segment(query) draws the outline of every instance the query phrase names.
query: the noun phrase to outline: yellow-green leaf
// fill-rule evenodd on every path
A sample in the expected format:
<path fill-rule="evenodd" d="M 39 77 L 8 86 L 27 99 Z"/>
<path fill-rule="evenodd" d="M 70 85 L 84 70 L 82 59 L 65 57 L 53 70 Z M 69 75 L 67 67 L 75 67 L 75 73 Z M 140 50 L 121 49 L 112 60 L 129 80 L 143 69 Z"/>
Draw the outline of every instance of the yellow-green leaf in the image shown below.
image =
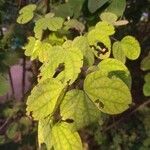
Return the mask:
<path fill-rule="evenodd" d="M 69 84 L 73 83 L 76 79 L 81 70 L 80 70 L 83 64 L 83 55 L 81 51 L 77 47 L 73 47 L 71 40 L 70 42 L 66 42 L 62 45 L 64 46 L 54 46 L 52 49 L 52 53 L 51 53 L 49 61 L 46 63 L 44 63 L 40 70 L 41 70 L 41 72 L 40 76 L 42 77 L 41 80 L 45 80 L 45 79 L 54 77 L 55 73 L 56 73 L 57 69 L 61 65 L 63 66 L 64 64 L 64 69 L 58 74 L 56 78 L 61 81 L 61 82 L 66 84 L 69 80 L 70 81 Z"/>
<path fill-rule="evenodd" d="M 70 128 L 69 124 L 65 123 L 59 123 L 55 125 L 52 129 L 52 134 L 51 139 L 52 137 L 52 142 L 54 149 L 55 150 L 83 150 L 81 140 L 79 134 L 76 132 L 71 131 Z"/>
<path fill-rule="evenodd" d="M 62 27 L 63 23 L 64 20 L 60 17 L 51 17 L 49 18 L 42 18 L 37 21 L 36 21 L 34 29 L 35 37 L 39 39 L 43 38 L 42 37 L 43 30 L 49 29 L 51 31 L 56 31 Z"/>
<path fill-rule="evenodd" d="M 112 36 L 115 32 L 115 30 L 113 26 L 114 25 L 112 25 L 105 21 L 101 21 L 97 23 L 95 28 L 98 32 L 99 30 L 99 33 L 110 36 L 111 34 Z"/>
<path fill-rule="evenodd" d="M 41 146 L 41 144 L 45 143 L 48 150 L 50 150 L 52 147 L 51 135 L 52 127 L 52 120 L 51 122 L 50 117 L 47 117 L 47 118 L 40 120 L 38 124 L 38 143 L 40 148 Z"/>
<path fill-rule="evenodd" d="M 100 119 L 100 112 L 94 104 L 83 91 L 74 89 L 66 93 L 66 94 L 61 104 L 60 108 L 60 112 L 63 120 L 71 119 L 74 122 L 69 125 L 73 126 L 73 129 L 78 130 L 94 122 L 95 122 Z"/>
<path fill-rule="evenodd" d="M 28 40 L 29 40 L 28 44 L 24 47 L 25 51 L 25 55 L 28 56 L 32 57 L 31 58 L 31 60 L 33 60 L 37 58 L 39 58 L 40 61 L 43 62 L 47 61 L 49 58 L 51 51 L 52 47 L 49 43 L 43 42 L 42 42 L 39 40 L 37 40 L 33 37 L 29 37 Z"/>
<path fill-rule="evenodd" d="M 113 55 L 115 59 L 119 60 L 125 64 L 126 60 L 126 57 L 122 48 L 121 42 L 116 41 L 118 42 L 113 43 L 113 45 L 112 49 Z"/>
<path fill-rule="evenodd" d="M 127 109 L 129 108 L 129 104 L 131 104 L 131 100 L 132 100 L 129 88 L 127 86 L 123 81 L 118 78 L 111 78 L 111 79 L 105 76 L 105 73 L 101 72 L 102 71 L 97 71 L 92 73 L 87 76 L 84 82 L 84 89 L 87 94 L 89 97 L 96 105 L 102 112 L 110 114 L 117 114 L 121 113 Z"/>
<path fill-rule="evenodd" d="M 93 46 L 93 45 L 97 47 L 97 49 L 100 53 L 98 57 L 101 59 L 105 59 L 109 57 L 110 56 L 111 48 L 111 42 L 109 36 L 115 33 L 114 27 L 110 24 L 104 21 L 99 22 L 97 23 L 95 28 L 89 32 L 87 36 L 89 44 Z M 106 48 L 103 48 L 99 46 L 99 43 L 103 43 Z"/>
<path fill-rule="evenodd" d="M 31 92 L 31 94 L 28 98 L 27 103 L 27 114 L 29 115 L 31 112 L 33 117 L 36 120 L 40 120 L 46 117 L 47 116 L 52 114 L 54 110 L 56 105 L 57 105 L 57 101 L 62 91 L 64 86 L 58 81 L 55 79 L 48 79 L 40 83 L 36 86 L 35 86 Z"/>
<path fill-rule="evenodd" d="M 24 24 L 28 22 L 33 18 L 34 14 L 33 14 L 36 8 L 36 5 L 35 4 L 32 4 L 28 5 L 22 8 L 19 12 L 19 17 L 17 18 L 17 22 L 20 24 Z"/>
<path fill-rule="evenodd" d="M 127 37 L 124 37 L 121 41 L 122 48 L 126 56 L 127 57 L 132 60 L 134 60 L 138 58 L 140 54 L 141 50 L 139 43 L 134 37 L 130 36 L 125 36 Z"/>
<path fill-rule="evenodd" d="M 91 66 L 94 64 L 94 54 L 88 43 L 88 42 L 87 38 L 83 36 L 78 36 L 80 37 L 75 38 L 73 42 L 73 46 L 78 47 L 81 51 L 83 53 L 85 64 Z"/>
<path fill-rule="evenodd" d="M 109 12 L 103 12 L 100 16 L 101 20 L 104 21 L 109 22 L 107 23 L 113 24 L 117 21 L 118 17 L 113 13 Z"/>
<path fill-rule="evenodd" d="M 104 74 L 105 73 L 107 74 L 105 75 L 111 77 L 115 76 L 119 78 L 130 88 L 131 88 L 131 76 L 129 71 L 127 67 L 120 61 L 116 59 L 111 58 L 107 58 L 109 59 L 106 59 L 102 61 L 98 64 L 98 66 L 101 72 L 102 70 Z"/>

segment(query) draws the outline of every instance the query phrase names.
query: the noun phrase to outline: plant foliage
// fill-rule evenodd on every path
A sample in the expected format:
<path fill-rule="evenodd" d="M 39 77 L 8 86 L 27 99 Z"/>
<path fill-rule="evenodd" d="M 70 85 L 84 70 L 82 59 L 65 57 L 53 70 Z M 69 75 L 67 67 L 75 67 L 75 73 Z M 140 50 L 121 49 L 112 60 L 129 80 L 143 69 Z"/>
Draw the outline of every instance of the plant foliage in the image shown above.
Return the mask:
<path fill-rule="evenodd" d="M 34 36 L 28 38 L 28 42 L 24 48 L 26 56 L 30 56 L 31 60 L 38 59 L 42 64 L 38 78 L 38 84 L 33 89 L 27 100 L 27 106 L 26 110 L 28 115 L 32 115 L 33 119 L 38 121 L 38 134 L 39 146 L 41 147 L 42 143 L 45 143 L 48 149 L 54 148 L 56 150 L 82 150 L 83 148 L 78 131 L 84 127 L 100 120 L 102 112 L 108 114 L 119 114 L 127 110 L 132 102 L 132 98 L 130 89 L 132 82 L 130 73 L 128 69 L 125 65 L 126 59 L 134 60 L 138 58 L 140 54 L 140 47 L 138 41 L 133 36 L 129 35 L 123 37 L 121 41 L 117 41 L 112 44 L 112 38 L 116 31 L 116 27 L 115 23 L 122 14 L 125 8 L 125 1 L 121 1 L 115 0 L 110 4 L 105 0 L 97 2 L 96 3 L 91 0 L 88 1 L 88 8 L 91 13 L 96 12 L 101 7 L 106 4 L 109 4 L 106 14 L 100 14 L 101 21 L 100 19 L 95 25 L 86 31 L 84 27 L 85 23 L 75 20 L 80 14 L 75 15 L 77 10 L 81 10 L 84 1 L 79 1 L 69 0 L 68 2 L 55 7 L 52 10 L 54 14 L 46 14 L 37 19 L 32 19 L 35 21 L 34 32 Z M 28 5 L 20 10 L 18 19 L 18 23 L 25 24 L 33 18 L 33 12 L 37 13 L 35 5 Z M 70 29 L 74 28 L 79 32 L 79 36 L 70 36 Z M 77 2 L 78 7 L 75 7 Z M 113 53 L 114 58 L 111 57 Z M 75 17 L 72 19 L 69 17 Z"/>

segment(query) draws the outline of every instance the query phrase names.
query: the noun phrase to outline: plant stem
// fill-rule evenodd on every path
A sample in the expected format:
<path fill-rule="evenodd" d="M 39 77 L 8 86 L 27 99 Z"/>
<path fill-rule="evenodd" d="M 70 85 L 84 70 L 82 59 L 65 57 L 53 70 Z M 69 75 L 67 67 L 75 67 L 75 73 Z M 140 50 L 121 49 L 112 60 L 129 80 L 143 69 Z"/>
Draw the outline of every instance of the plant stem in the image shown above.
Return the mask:
<path fill-rule="evenodd" d="M 14 89 L 12 76 L 11 73 L 11 69 L 9 67 L 8 75 L 9 73 L 9 78 L 11 86 L 12 93 L 13 99 L 15 97 L 15 93 Z"/>

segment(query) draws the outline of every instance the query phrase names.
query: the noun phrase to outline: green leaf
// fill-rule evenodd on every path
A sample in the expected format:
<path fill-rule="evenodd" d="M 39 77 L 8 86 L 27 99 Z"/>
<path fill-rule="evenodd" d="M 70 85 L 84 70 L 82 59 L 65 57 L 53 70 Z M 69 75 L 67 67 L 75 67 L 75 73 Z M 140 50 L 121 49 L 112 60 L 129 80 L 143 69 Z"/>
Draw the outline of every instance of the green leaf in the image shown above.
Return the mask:
<path fill-rule="evenodd" d="M 104 12 L 100 15 L 100 19 L 103 21 L 105 21 L 111 24 L 113 24 L 117 21 L 118 17 L 113 13 L 109 12 Z"/>
<path fill-rule="evenodd" d="M 143 92 L 145 96 L 150 96 L 150 82 L 146 82 L 143 87 Z"/>
<path fill-rule="evenodd" d="M 3 112 L 3 116 L 7 118 L 14 116 L 18 111 L 17 109 L 8 107 L 4 109 Z"/>
<path fill-rule="evenodd" d="M 27 103 L 27 114 L 29 115 L 31 112 L 33 117 L 36 120 L 40 120 L 52 114 L 54 110 L 56 105 L 57 105 L 57 101 L 64 87 L 60 82 L 55 79 L 48 79 L 40 83 L 36 86 L 35 86 L 31 92 L 31 94 L 28 98 Z"/>
<path fill-rule="evenodd" d="M 112 0 L 111 4 L 107 7 L 107 11 L 110 12 L 111 12 L 115 14 L 119 17 L 122 16 L 123 12 L 125 11 L 126 5 L 126 0 Z"/>
<path fill-rule="evenodd" d="M 101 71 L 97 71 L 92 73 L 87 76 L 84 82 L 84 89 L 87 94 L 89 97 L 97 106 L 102 112 L 110 114 L 117 114 L 121 113 L 127 109 L 129 108 L 129 104 L 131 104 L 131 99 L 132 101 L 131 95 L 129 89 L 125 83 L 121 80 L 118 78 L 111 78 L 111 79 L 107 77 Z"/>
<path fill-rule="evenodd" d="M 8 138 L 14 140 L 17 136 L 19 133 L 18 129 L 19 131 L 19 124 L 16 122 L 14 122 L 10 124 L 7 129 L 6 134 Z"/>
<path fill-rule="evenodd" d="M 30 131 L 30 127 L 32 126 L 32 122 L 30 118 L 28 117 L 22 117 L 19 121 L 19 125 L 21 133 L 23 134 L 21 135 L 27 135 Z"/>
<path fill-rule="evenodd" d="M 78 130 L 92 123 L 97 121 L 100 117 L 100 113 L 96 106 L 94 104 L 83 91 L 74 89 L 66 93 L 66 94 L 61 104 L 60 108 L 60 112 L 63 120 L 65 120 L 69 119 L 73 120 L 73 123 L 69 124 L 73 126 L 73 129 Z"/>
<path fill-rule="evenodd" d="M 125 64 L 126 61 L 126 57 L 122 48 L 121 42 L 117 42 L 119 41 L 115 42 L 114 41 L 112 49 L 114 58 L 118 60 L 119 60 Z"/>
<path fill-rule="evenodd" d="M 0 145 L 5 143 L 5 135 L 0 135 Z"/>
<path fill-rule="evenodd" d="M 63 18 L 59 17 L 50 17 L 48 18 L 42 18 L 37 21 L 36 21 L 34 29 L 35 35 L 36 38 L 40 39 L 42 38 L 43 30 L 49 29 L 51 31 L 56 31 L 62 27 L 64 21 Z"/>
<path fill-rule="evenodd" d="M 121 79 L 130 89 L 131 87 L 131 76 L 129 71 L 127 67 L 120 61 L 112 58 L 107 58 L 109 59 L 102 60 L 98 65 L 99 69 L 105 73 L 106 75 L 107 76 L 112 77 L 114 76 Z"/>
<path fill-rule="evenodd" d="M 69 4 L 73 11 L 73 16 L 74 18 L 78 18 L 81 12 L 82 7 L 85 0 L 68 0 L 68 4 Z"/>
<path fill-rule="evenodd" d="M 67 2 L 63 4 L 59 4 L 58 6 L 54 7 L 54 12 L 56 16 L 59 16 L 65 18 L 70 17 L 77 18 L 79 17 L 81 12 L 82 6 L 85 0 L 68 0 Z"/>
<path fill-rule="evenodd" d="M 101 47 L 96 48 L 98 49 L 100 53 L 99 55 L 97 51 L 97 57 L 99 57 L 101 59 L 105 59 L 109 57 L 110 55 L 111 47 L 111 43 L 110 38 L 106 35 L 101 33 L 96 30 L 93 30 L 89 32 L 88 36 L 88 40 L 90 45 L 96 45 L 97 47 L 97 43 L 100 42 L 104 44 L 108 50 L 109 51 L 104 54 L 100 51 L 102 50 Z"/>
<path fill-rule="evenodd" d="M 97 43 L 99 41 L 103 43 L 109 48 L 110 48 L 110 43 L 109 36 L 114 34 L 115 32 L 114 27 L 108 23 L 103 21 L 101 21 L 97 23 L 94 29 L 89 32 L 87 37 L 88 37 L 89 44 L 91 45 L 95 45 L 95 43 Z"/>
<path fill-rule="evenodd" d="M 11 66 L 17 64 L 19 59 L 19 55 L 18 52 L 14 51 L 12 52 L 11 50 L 7 50 L 6 52 L 5 50 L 5 59 L 3 61 L 4 64 L 8 66 Z"/>
<path fill-rule="evenodd" d="M 19 12 L 20 15 L 19 16 L 17 19 L 17 22 L 20 24 L 24 24 L 28 22 L 33 18 L 34 14 L 33 14 L 36 8 L 36 5 L 35 4 L 31 4 L 29 5 L 28 5 L 22 8 Z"/>
<path fill-rule="evenodd" d="M 150 96 L 150 73 L 147 73 L 144 78 L 145 82 L 144 86 L 143 87 L 143 92 L 145 96 Z"/>
<path fill-rule="evenodd" d="M 121 41 L 122 48 L 126 56 L 127 57 L 132 60 L 134 60 L 138 58 L 140 54 L 141 50 L 139 43 L 134 37 L 130 36 L 125 36 L 127 37 L 124 37 Z"/>
<path fill-rule="evenodd" d="M 71 131 L 70 128 L 69 124 L 65 123 L 59 123 L 55 125 L 52 129 L 52 134 L 51 139 L 52 137 L 52 143 L 55 150 L 83 150 L 81 140 L 78 133 L 76 132 Z"/>
<path fill-rule="evenodd" d="M 38 126 L 38 143 L 40 148 L 41 146 L 41 144 L 45 143 L 48 150 L 50 150 L 52 147 L 51 130 L 52 132 L 52 123 L 49 117 L 46 117 L 48 118 L 39 121 Z"/>
<path fill-rule="evenodd" d="M 31 56 L 31 60 L 33 60 L 37 58 L 39 58 L 39 61 L 44 62 L 48 60 L 51 52 L 52 47 L 49 43 L 43 42 L 42 42 L 39 40 L 37 40 L 33 37 L 29 37 L 28 40 L 29 40 L 28 44 L 24 47 L 25 51 L 25 55 L 27 56 Z"/>
<path fill-rule="evenodd" d="M 50 58 L 48 62 L 48 63 L 43 64 L 43 65 L 40 70 L 41 70 L 41 72 L 40 76 L 42 77 L 41 80 L 44 80 L 48 78 L 52 78 L 55 74 L 58 69 L 59 71 L 59 66 L 64 66 L 64 69 L 58 74 L 56 78 L 61 81 L 61 82 L 65 84 L 69 81 L 70 81 L 69 84 L 72 84 L 76 79 L 81 70 L 80 70 L 83 65 L 83 57 L 82 52 L 78 48 L 73 46 L 71 41 L 68 41 L 64 43 L 63 46 L 55 46 L 52 48 L 52 52 L 49 58 Z"/>
<path fill-rule="evenodd" d="M 7 79 L 6 81 L 6 77 L 5 79 L 0 73 L 0 96 L 1 96 L 7 93 L 9 89 L 9 85 Z"/>
<path fill-rule="evenodd" d="M 65 22 L 64 26 L 65 25 L 64 29 L 67 30 L 74 28 L 75 29 L 82 33 L 83 32 L 85 28 L 84 24 L 75 19 L 72 19 L 70 20 L 66 22 Z"/>
<path fill-rule="evenodd" d="M 96 11 L 106 3 L 110 0 L 88 0 L 88 8 L 91 13 L 94 13 Z"/>
<path fill-rule="evenodd" d="M 66 3 L 64 4 L 59 4 L 56 8 L 55 6 L 54 11 L 55 15 L 63 18 L 72 17 L 73 15 L 73 10 L 70 6 L 70 4 Z"/>
<path fill-rule="evenodd" d="M 147 73 L 144 78 L 145 82 L 150 82 L 150 73 Z"/>
<path fill-rule="evenodd" d="M 149 52 L 148 56 L 143 59 L 141 63 L 141 69 L 144 71 L 150 70 L 150 54 Z"/>
<path fill-rule="evenodd" d="M 81 51 L 82 52 L 84 57 L 84 61 L 87 65 L 92 66 L 94 63 L 94 54 L 88 43 L 88 42 L 87 38 L 83 36 L 78 36 L 80 37 L 76 37 L 73 42 L 73 46 L 78 47 Z"/>

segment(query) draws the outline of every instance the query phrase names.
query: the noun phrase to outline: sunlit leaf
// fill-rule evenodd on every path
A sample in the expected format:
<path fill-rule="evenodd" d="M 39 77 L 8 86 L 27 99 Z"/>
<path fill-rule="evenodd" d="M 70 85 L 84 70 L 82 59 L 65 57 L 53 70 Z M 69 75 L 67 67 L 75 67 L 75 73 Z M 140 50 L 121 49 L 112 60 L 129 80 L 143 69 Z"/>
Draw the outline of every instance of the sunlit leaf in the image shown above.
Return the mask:
<path fill-rule="evenodd" d="M 98 22 L 95 27 L 95 28 L 90 31 L 87 36 L 89 44 L 92 46 L 96 46 L 97 50 L 97 52 L 98 50 L 100 54 L 97 54 L 100 56 L 97 56 L 101 59 L 105 59 L 109 57 L 110 56 L 111 48 L 111 42 L 109 36 L 114 34 L 115 32 L 114 27 L 110 24 L 106 22 L 102 21 L 100 22 Z M 101 42 L 104 46 L 104 48 L 100 46 L 99 47 L 99 43 L 101 46 Z M 104 52 L 105 51 L 107 52 Z"/>
<path fill-rule="evenodd" d="M 122 48 L 122 47 L 121 43 L 117 41 L 118 42 L 113 43 L 113 45 L 112 49 L 113 55 L 115 59 L 119 60 L 125 64 L 126 60 L 126 57 Z"/>
<path fill-rule="evenodd" d="M 47 149 L 51 149 L 52 147 L 52 141 L 51 137 L 52 125 L 51 121 L 49 117 L 48 117 L 44 119 L 39 121 L 38 126 L 38 143 L 40 148 L 41 146 L 41 144 L 45 143 L 47 148 Z"/>
<path fill-rule="evenodd" d="M 83 55 L 80 49 L 76 47 L 75 48 L 72 44 L 71 40 L 70 42 L 68 41 L 69 42 L 64 43 L 63 46 L 55 46 L 52 48 L 52 52 L 49 59 L 48 63 L 43 64 L 43 65 L 40 70 L 41 70 L 41 74 L 40 75 L 42 78 L 42 80 L 46 80 L 45 79 L 54 77 L 57 69 L 59 66 L 59 64 L 63 68 L 61 72 L 59 72 L 56 78 L 62 82 L 63 83 L 67 83 L 69 80 L 69 84 L 73 83 L 76 79 L 81 70 L 80 70 L 83 64 Z M 68 43 L 70 43 L 71 42 L 71 44 Z"/>
<path fill-rule="evenodd" d="M 54 32 L 55 33 L 51 33 L 48 38 L 49 43 L 53 46 L 58 45 L 62 45 L 63 44 L 65 40 L 65 36 L 62 36 Z"/>
<path fill-rule="evenodd" d="M 55 150 L 83 150 L 81 140 L 78 133 L 76 132 L 71 131 L 69 125 L 70 124 L 64 123 L 59 123 L 55 125 L 52 129 L 52 134 L 51 139 L 52 137 L 52 143 Z"/>
<path fill-rule="evenodd" d="M 19 16 L 17 19 L 17 22 L 21 24 L 24 24 L 28 22 L 33 18 L 34 14 L 33 14 L 36 8 L 36 5 L 35 4 L 31 4 L 29 5 L 28 5 L 22 8 L 19 12 L 20 15 Z"/>
<path fill-rule="evenodd" d="M 112 36 L 115 32 L 115 28 L 113 27 L 114 26 L 105 21 L 101 21 L 97 23 L 95 28 L 98 32 L 99 30 L 99 33 L 110 36 L 111 34 Z"/>
<path fill-rule="evenodd" d="M 106 77 L 105 72 L 104 74 L 100 71 L 95 71 L 97 72 L 90 73 L 86 78 L 84 82 L 84 89 L 87 94 L 89 97 L 97 106 L 102 112 L 110 114 L 117 114 L 121 113 L 127 109 L 129 108 L 129 104 L 131 104 L 131 100 L 132 100 L 129 88 L 127 86 L 123 81 L 118 78 L 111 78 Z"/>
<path fill-rule="evenodd" d="M 37 40 L 33 37 L 29 37 L 28 40 L 29 40 L 28 44 L 24 47 L 25 51 L 25 55 L 28 56 L 32 57 L 31 58 L 31 60 L 33 60 L 37 58 L 39 58 L 40 61 L 43 62 L 48 60 L 51 52 L 52 47 L 49 43 L 43 42 L 42 42 L 39 40 Z"/>
<path fill-rule="evenodd" d="M 28 114 L 32 113 L 32 115 L 35 120 L 39 120 L 44 118 L 52 114 L 54 110 L 56 105 L 57 105 L 57 101 L 60 95 L 62 90 L 63 90 L 63 86 L 60 82 L 55 79 L 48 79 L 40 83 L 36 86 L 35 86 L 31 92 L 31 94 L 28 98 L 27 103 L 27 114 L 30 115 Z"/>
<path fill-rule="evenodd" d="M 114 13 L 108 12 L 103 12 L 100 16 L 101 20 L 104 21 L 105 21 L 111 24 L 114 24 L 118 18 Z"/>
<path fill-rule="evenodd" d="M 69 119 L 73 121 L 70 125 L 72 125 L 75 130 L 77 130 L 83 128 L 83 127 L 88 125 L 92 123 L 97 121 L 99 119 L 100 115 L 100 113 L 96 106 L 94 104 L 83 91 L 79 90 L 72 90 L 68 92 L 67 92 L 64 98 L 60 108 L 61 115 L 63 120 L 65 120 Z"/>
<path fill-rule="evenodd" d="M 121 41 L 122 48 L 126 56 L 127 57 L 132 60 L 134 60 L 138 58 L 140 54 L 141 50 L 139 43 L 134 37 L 130 36 L 125 36 Z"/>
<path fill-rule="evenodd" d="M 107 58 L 109 59 L 106 59 L 102 61 L 98 64 L 98 66 L 101 72 L 102 70 L 104 74 L 105 72 L 107 76 L 111 77 L 115 76 L 119 78 L 130 88 L 131 86 L 131 76 L 129 71 L 127 67 L 120 61 L 112 58 Z"/>
<path fill-rule="evenodd" d="M 47 17 L 43 18 L 42 18 L 37 21 L 36 21 L 34 29 L 35 35 L 36 38 L 41 39 L 42 37 L 43 30 L 49 29 L 51 31 L 56 31 L 62 27 L 63 23 L 64 20 L 60 17 L 53 17 L 45 18 Z"/>
<path fill-rule="evenodd" d="M 80 37 L 75 38 L 73 42 L 73 46 L 78 47 L 81 51 L 83 54 L 85 63 L 90 66 L 93 65 L 94 61 L 94 54 L 88 43 L 88 39 L 87 38 L 83 36 L 78 36 Z"/>

